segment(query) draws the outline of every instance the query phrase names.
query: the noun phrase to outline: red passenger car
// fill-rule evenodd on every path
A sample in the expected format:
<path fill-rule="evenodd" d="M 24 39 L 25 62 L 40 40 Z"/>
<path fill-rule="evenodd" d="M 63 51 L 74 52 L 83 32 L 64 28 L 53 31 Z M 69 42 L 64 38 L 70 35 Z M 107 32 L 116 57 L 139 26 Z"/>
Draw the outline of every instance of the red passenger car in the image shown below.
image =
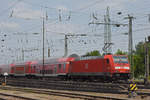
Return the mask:
<path fill-rule="evenodd" d="M 31 70 L 30 75 L 39 76 L 43 76 L 47 77 L 54 76 L 63 76 L 67 74 L 65 73 L 68 73 L 69 66 L 69 62 L 74 60 L 74 58 L 69 57 L 67 58 L 56 58 L 48 59 L 44 60 L 44 65 L 43 67 L 43 62 L 42 60 L 38 61 L 32 61 L 30 64 L 30 68 Z"/>
<path fill-rule="evenodd" d="M 10 64 L 10 68 L 11 68 L 10 74 L 13 76 L 26 76 L 30 74 L 31 72 L 30 62 L 31 63 L 29 60 L 28 62 L 18 63 L 14 64 Z"/>

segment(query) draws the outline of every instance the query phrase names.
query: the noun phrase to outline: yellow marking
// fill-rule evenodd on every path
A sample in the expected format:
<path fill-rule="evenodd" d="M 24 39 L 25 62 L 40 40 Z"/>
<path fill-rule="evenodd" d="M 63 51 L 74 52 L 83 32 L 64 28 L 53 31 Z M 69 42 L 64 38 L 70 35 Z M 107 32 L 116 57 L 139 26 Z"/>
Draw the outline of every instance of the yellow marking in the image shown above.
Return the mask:
<path fill-rule="evenodd" d="M 134 84 L 130 84 L 130 87 L 134 86 L 132 85 Z"/>
<path fill-rule="evenodd" d="M 136 84 L 132 86 L 134 87 L 131 88 L 132 91 L 136 86 Z"/>
<path fill-rule="evenodd" d="M 139 89 L 137 88 L 136 86 L 135 90 Z"/>

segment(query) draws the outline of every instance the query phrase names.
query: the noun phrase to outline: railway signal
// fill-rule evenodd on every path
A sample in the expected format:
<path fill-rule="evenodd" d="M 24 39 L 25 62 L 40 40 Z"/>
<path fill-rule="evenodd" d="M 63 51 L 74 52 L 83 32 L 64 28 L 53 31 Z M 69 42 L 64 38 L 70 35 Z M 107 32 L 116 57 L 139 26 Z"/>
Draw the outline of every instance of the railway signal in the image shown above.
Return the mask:
<path fill-rule="evenodd" d="M 137 85 L 135 84 L 130 84 L 130 88 L 129 86 L 130 90 L 130 91 L 134 91 L 137 90 Z"/>
<path fill-rule="evenodd" d="M 136 84 L 135 83 L 131 83 L 129 86 L 128 91 L 129 92 L 128 97 L 131 98 L 136 96 L 137 94 L 136 93 L 137 89 L 138 89 Z"/>
<path fill-rule="evenodd" d="M 5 79 L 3 85 L 5 86 L 7 82 L 7 79 L 6 81 L 8 74 L 7 72 L 4 72 Z"/>

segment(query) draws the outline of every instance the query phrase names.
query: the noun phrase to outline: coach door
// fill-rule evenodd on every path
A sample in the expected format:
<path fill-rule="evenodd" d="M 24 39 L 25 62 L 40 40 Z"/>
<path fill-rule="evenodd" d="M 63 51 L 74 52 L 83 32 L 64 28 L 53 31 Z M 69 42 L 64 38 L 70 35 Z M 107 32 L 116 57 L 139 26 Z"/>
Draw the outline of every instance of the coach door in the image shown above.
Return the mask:
<path fill-rule="evenodd" d="M 62 64 L 58 64 L 58 73 L 61 73 L 62 71 Z"/>
<path fill-rule="evenodd" d="M 106 64 L 107 68 L 106 66 L 106 72 L 110 72 L 110 60 L 108 59 L 106 59 Z"/>
<path fill-rule="evenodd" d="M 63 69 L 63 73 L 66 73 L 66 64 L 64 62 Z"/>
<path fill-rule="evenodd" d="M 110 68 L 110 63 L 109 59 L 104 59 L 103 62 L 102 67 L 103 65 L 103 67 L 102 71 L 105 72 L 109 72 Z"/>
<path fill-rule="evenodd" d="M 57 74 L 57 65 L 54 65 L 54 74 Z"/>

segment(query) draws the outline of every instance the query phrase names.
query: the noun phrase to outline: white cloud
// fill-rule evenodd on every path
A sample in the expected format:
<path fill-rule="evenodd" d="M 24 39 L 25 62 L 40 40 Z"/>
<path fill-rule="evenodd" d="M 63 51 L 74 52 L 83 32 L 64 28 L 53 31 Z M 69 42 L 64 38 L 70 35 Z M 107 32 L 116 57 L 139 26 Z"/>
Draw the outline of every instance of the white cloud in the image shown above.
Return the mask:
<path fill-rule="evenodd" d="M 42 17 L 42 13 L 40 11 L 36 11 L 25 9 L 27 10 L 22 11 L 24 10 L 20 11 L 15 12 L 18 13 L 14 16 L 16 17 L 26 19 L 40 19 L 38 18 Z"/>
<path fill-rule="evenodd" d="M 78 8 L 76 9 L 82 9 L 80 10 L 85 11 L 91 9 L 92 9 L 92 11 L 96 10 L 101 11 L 101 10 L 105 10 L 107 6 L 108 6 L 113 9 L 119 9 L 117 8 L 123 9 L 126 2 L 129 2 L 130 4 L 130 1 L 134 2 L 133 1 L 135 2 L 136 0 L 96 0 L 98 1 L 94 1 L 86 2 L 85 4 L 85 2 L 77 6 Z"/>
<path fill-rule="evenodd" d="M 8 29 L 6 28 L 11 29 L 15 29 L 19 28 L 19 24 L 18 24 L 14 22 L 2 22 L 0 23 L 0 27 L 1 27 L 5 29 Z"/>
<path fill-rule="evenodd" d="M 76 25 L 68 23 L 63 24 L 65 23 L 56 23 L 58 24 L 49 25 L 51 24 L 47 25 L 47 31 L 50 33 L 54 32 L 55 33 L 66 33 L 64 34 L 71 33 L 75 33 L 75 32 L 77 29 Z"/>
<path fill-rule="evenodd" d="M 113 9 L 119 8 L 122 9 L 123 8 L 124 0 L 106 0 L 103 2 L 99 3 L 95 6 L 96 8 L 97 9 L 101 9 L 99 10 L 104 9 L 105 10 L 107 6 L 108 6 Z"/>
<path fill-rule="evenodd" d="M 38 18 L 42 17 L 42 12 L 39 10 L 33 10 L 33 8 L 26 4 L 22 2 L 23 3 L 19 3 L 13 10 L 13 17 L 21 18 L 26 19 L 40 19 Z"/>
<path fill-rule="evenodd" d="M 55 8 L 59 9 L 63 11 L 67 11 L 68 9 L 64 6 L 58 6 Z"/>

